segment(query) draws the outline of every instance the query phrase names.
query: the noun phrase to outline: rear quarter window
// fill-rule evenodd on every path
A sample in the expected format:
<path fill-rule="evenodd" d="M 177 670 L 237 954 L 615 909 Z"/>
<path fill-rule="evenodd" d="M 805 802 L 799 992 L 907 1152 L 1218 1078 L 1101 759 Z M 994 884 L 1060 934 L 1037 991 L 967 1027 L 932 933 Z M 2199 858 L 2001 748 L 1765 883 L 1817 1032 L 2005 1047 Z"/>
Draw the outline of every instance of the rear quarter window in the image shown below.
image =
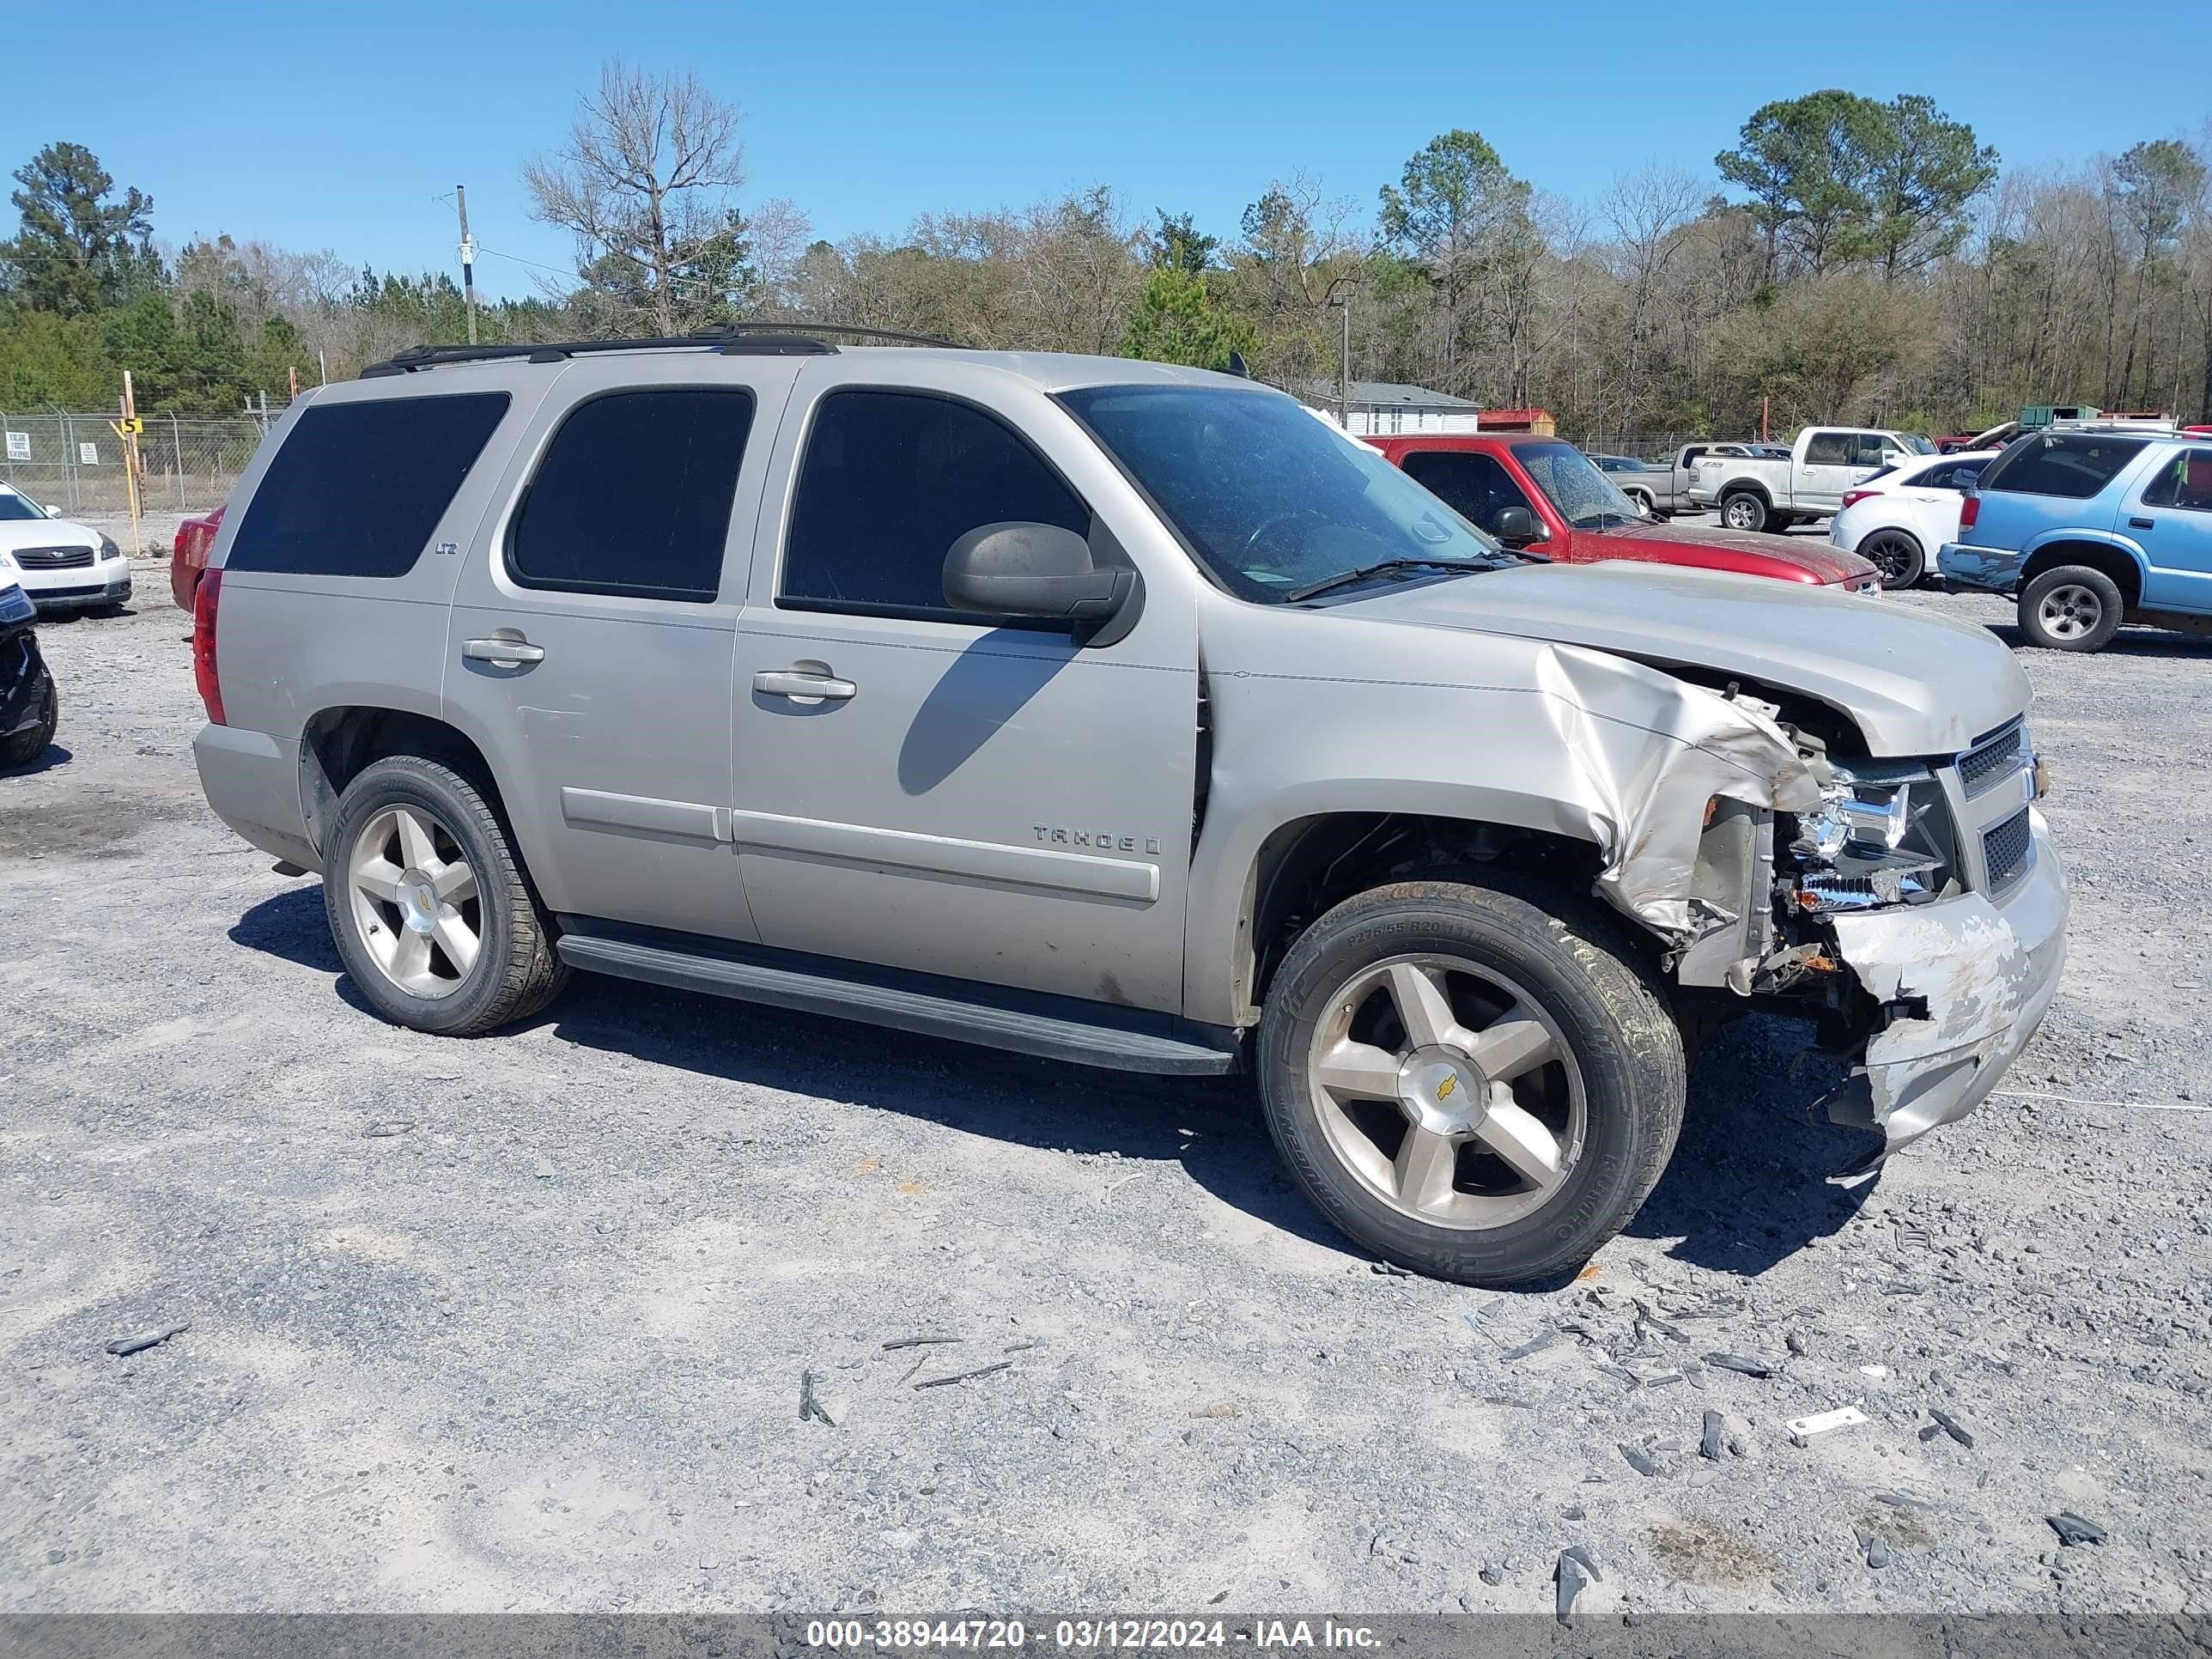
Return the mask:
<path fill-rule="evenodd" d="M 288 434 L 248 502 L 227 561 L 229 570 L 396 579 L 412 568 L 510 404 L 504 392 L 379 399 L 309 407 Z"/>
<path fill-rule="evenodd" d="M 2086 500 L 2099 494 L 2144 447 L 2144 441 L 2094 434 L 2057 434 L 2020 440 L 1985 468 L 1978 481 L 1979 490 L 2028 494 Z"/>

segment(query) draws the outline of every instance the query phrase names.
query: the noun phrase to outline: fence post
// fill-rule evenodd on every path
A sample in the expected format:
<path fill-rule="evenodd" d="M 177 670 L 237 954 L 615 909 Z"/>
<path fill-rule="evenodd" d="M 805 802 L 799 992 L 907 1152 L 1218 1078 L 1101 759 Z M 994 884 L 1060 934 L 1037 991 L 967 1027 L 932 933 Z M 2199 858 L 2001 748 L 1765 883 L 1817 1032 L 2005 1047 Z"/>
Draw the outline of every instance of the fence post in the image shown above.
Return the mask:
<path fill-rule="evenodd" d="M 184 459 L 181 444 L 180 423 L 177 416 L 173 412 L 172 417 L 173 434 L 173 449 L 174 459 L 177 504 L 180 513 L 187 511 L 187 505 L 184 471 Z"/>

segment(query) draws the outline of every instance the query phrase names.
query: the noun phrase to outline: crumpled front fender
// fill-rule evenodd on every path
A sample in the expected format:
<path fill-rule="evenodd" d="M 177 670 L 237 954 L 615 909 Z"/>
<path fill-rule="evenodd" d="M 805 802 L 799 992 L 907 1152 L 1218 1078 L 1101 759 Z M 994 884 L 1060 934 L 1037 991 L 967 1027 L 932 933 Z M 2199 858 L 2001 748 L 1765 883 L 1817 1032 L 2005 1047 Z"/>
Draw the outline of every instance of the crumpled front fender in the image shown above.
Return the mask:
<path fill-rule="evenodd" d="M 1549 696 L 1543 704 L 1585 787 L 1584 807 L 1604 864 L 1596 888 L 1611 903 L 1676 945 L 1686 944 L 1699 932 L 1689 896 L 1709 801 L 1717 797 L 1771 811 L 1808 811 L 1820 805 L 1820 786 L 1786 732 L 1755 708 L 1620 657 L 1580 647 L 1554 645 L 1546 651 L 1536 671 Z"/>

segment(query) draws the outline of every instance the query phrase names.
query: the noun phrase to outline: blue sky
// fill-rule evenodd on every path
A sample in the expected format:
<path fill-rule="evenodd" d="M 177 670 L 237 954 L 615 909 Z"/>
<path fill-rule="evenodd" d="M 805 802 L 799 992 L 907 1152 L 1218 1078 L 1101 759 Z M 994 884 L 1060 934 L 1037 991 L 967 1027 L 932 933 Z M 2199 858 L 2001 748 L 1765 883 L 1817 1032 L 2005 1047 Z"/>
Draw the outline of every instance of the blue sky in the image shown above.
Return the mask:
<path fill-rule="evenodd" d="M 1455 3 L 1388 8 L 1304 0 L 1114 4 L 1009 3 L 583 3 L 579 0 L 453 0 L 441 7 L 124 2 L 100 8 L 11 4 L 0 40 L 10 73 L 0 110 L 0 171 L 60 137 L 90 145 L 118 179 L 155 197 L 156 234 L 172 243 L 221 232 L 408 270 L 453 264 L 453 184 L 465 182 L 477 240 L 488 250 L 563 266 L 565 240 L 528 219 L 518 170 L 531 153 L 556 146 L 605 55 L 693 70 L 747 111 L 748 198 L 793 198 L 830 238 L 867 228 L 896 234 L 920 210 L 997 208 L 1103 180 L 1139 212 L 1188 210 L 1224 236 L 1273 178 L 1303 167 L 1366 211 L 1408 155 L 1440 131 L 1473 126 L 1539 187 L 1587 201 L 1617 173 L 1656 161 L 1705 173 L 1758 103 L 1834 84 L 1876 97 L 1924 91 L 2016 163 L 2079 160 L 2145 137 L 2197 136 L 2212 112 L 2212 10 L 2192 1 L 2143 13 L 2018 0 L 1995 6 L 1919 6 L 1878 17 L 1851 8 Z M 492 292 L 532 292 L 529 267 L 487 255 L 478 276 Z"/>

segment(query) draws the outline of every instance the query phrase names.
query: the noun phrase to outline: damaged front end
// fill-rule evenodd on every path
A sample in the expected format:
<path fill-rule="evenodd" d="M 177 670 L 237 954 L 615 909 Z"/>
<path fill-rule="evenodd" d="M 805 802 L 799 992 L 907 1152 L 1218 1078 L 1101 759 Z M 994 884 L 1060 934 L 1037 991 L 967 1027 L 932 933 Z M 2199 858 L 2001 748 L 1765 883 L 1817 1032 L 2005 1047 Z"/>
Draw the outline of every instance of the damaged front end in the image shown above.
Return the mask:
<path fill-rule="evenodd" d="M 1825 1046 L 1855 1060 L 1851 1078 L 1819 1104 L 1832 1122 L 1880 1132 L 1884 1144 L 1857 1170 L 1979 1105 L 2033 1034 L 2055 992 L 2063 958 L 2067 899 L 2063 871 L 2035 806 L 2045 778 L 2019 718 L 1957 755 L 1907 761 L 1865 757 L 1850 725 L 1826 707 L 1791 706 L 1785 696 L 1670 678 L 1654 720 L 1654 670 L 1566 647 L 1553 654 L 1555 721 L 1599 799 L 1590 819 L 1604 859 L 1597 891 L 1668 942 L 1668 964 L 1680 984 L 1813 1018 Z M 1639 694 L 1645 745 L 1628 736 L 1630 683 Z M 1675 741 L 1654 753 L 1650 732 Z"/>

